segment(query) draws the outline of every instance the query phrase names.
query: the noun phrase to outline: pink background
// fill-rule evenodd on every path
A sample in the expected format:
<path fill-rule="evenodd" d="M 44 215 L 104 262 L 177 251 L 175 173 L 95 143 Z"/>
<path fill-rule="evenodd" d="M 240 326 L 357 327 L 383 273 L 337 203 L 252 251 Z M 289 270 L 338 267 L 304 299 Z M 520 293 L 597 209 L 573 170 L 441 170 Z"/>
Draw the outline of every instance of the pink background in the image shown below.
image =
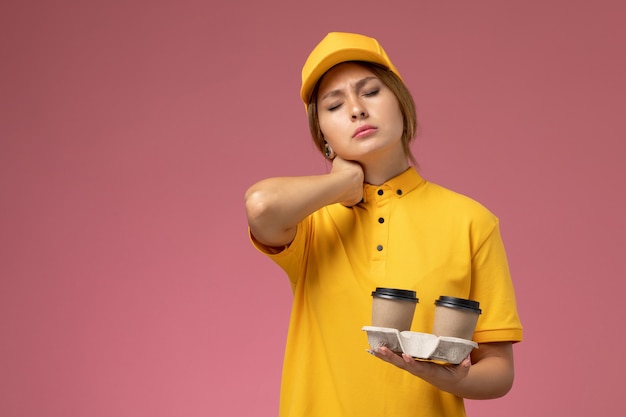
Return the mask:
<path fill-rule="evenodd" d="M 304 110 L 298 96 L 300 69 L 309 50 L 330 30 L 370 33 L 382 42 L 414 94 L 422 129 L 414 149 L 425 177 L 481 201 L 500 217 L 525 328 L 525 341 L 516 346 L 516 385 L 507 397 L 492 401 L 467 401 L 469 416 L 569 416 L 614 415 L 622 402 L 624 366 L 624 237 L 626 50 L 625 10 L 622 1 L 425 1 L 296 2 L 287 0 L 210 2 L 196 0 L 95 2 L 4 0 L 0 12 L 0 416 L 129 416 L 277 416 L 281 364 L 291 300 L 288 282 L 280 270 L 248 245 L 243 204 L 244 189 L 266 176 L 320 173 L 328 169 L 310 143 Z"/>

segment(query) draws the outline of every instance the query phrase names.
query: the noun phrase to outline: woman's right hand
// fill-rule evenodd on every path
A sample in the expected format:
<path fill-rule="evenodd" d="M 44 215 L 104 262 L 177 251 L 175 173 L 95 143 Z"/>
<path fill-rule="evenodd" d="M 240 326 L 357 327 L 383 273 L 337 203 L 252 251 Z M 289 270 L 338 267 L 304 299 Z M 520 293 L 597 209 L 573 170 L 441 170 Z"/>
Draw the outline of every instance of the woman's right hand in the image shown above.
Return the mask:
<path fill-rule="evenodd" d="M 319 209 L 330 204 L 339 203 L 349 207 L 357 204 L 363 199 L 364 175 L 362 167 L 356 162 L 345 160 L 337 156 L 333 159 L 331 172 L 319 175 L 305 176 L 268 178 L 255 183 L 246 191 L 245 202 L 248 221 L 252 234 L 257 241 L 269 247 L 281 248 L 290 243 L 295 236 L 298 224 L 307 216 Z"/>
<path fill-rule="evenodd" d="M 347 207 L 353 206 L 359 203 L 363 199 L 364 173 L 362 167 L 359 163 L 346 160 L 336 155 L 332 162 L 331 174 L 345 176 L 346 186 L 344 192 L 339 201 L 339 203 Z"/>

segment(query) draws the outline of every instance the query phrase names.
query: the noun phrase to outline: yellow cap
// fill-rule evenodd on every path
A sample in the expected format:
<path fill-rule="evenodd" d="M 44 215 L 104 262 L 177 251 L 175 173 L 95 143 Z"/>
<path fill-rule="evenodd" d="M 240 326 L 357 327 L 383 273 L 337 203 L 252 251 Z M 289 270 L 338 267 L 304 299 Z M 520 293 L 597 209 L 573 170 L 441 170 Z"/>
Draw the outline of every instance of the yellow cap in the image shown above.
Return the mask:
<path fill-rule="evenodd" d="M 331 68 L 340 63 L 350 61 L 363 61 L 375 63 L 383 66 L 391 71 L 401 78 L 400 74 L 392 63 L 384 50 L 377 40 L 373 38 L 358 34 L 339 32 L 332 32 L 327 34 L 324 38 L 313 50 L 307 59 L 302 69 L 302 83 L 300 95 L 307 107 L 311 94 L 318 80 Z"/>

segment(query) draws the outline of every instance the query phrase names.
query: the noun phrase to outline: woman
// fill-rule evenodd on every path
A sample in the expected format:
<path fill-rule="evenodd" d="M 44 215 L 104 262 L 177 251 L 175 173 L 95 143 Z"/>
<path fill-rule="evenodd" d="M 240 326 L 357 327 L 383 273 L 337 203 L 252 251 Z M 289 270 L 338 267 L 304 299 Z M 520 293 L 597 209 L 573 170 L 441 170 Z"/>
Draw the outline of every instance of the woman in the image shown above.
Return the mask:
<path fill-rule="evenodd" d="M 356 34 L 334 32 L 327 35 L 311 53 L 303 68 L 301 95 L 307 109 L 312 136 L 320 151 L 333 163 L 329 173 L 315 176 L 268 178 L 255 184 L 246 192 L 246 207 L 252 244 L 284 269 L 291 283 L 294 299 L 285 356 L 281 394 L 281 416 L 465 416 L 463 398 L 486 399 L 504 396 L 513 385 L 513 343 L 521 341 L 522 331 L 497 218 L 479 203 L 423 179 L 414 168 L 409 146 L 417 126 L 414 103 L 395 66 L 375 39 Z M 420 299 L 411 330 L 430 334 L 434 315 L 434 302 L 441 294 L 480 301 L 482 311 L 473 339 L 480 346 L 458 366 L 417 360 L 381 347 L 366 355 L 367 335 L 360 329 L 371 321 L 371 293 L 377 286 L 415 290 Z"/>

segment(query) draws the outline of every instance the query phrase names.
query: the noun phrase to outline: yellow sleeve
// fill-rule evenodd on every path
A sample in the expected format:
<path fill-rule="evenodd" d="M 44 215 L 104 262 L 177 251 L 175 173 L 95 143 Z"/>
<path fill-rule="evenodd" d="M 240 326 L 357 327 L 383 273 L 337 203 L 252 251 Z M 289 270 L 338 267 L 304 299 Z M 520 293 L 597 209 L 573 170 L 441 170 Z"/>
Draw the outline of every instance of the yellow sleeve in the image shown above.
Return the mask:
<path fill-rule="evenodd" d="M 475 253 L 472 260 L 472 278 L 470 298 L 479 301 L 482 312 L 478 322 L 474 336 L 474 340 L 479 343 L 507 341 L 518 342 L 522 340 L 522 325 L 518 314 L 515 294 L 512 280 L 510 274 L 507 257 L 501 237 L 499 223 L 496 218 L 495 225 Z"/>

